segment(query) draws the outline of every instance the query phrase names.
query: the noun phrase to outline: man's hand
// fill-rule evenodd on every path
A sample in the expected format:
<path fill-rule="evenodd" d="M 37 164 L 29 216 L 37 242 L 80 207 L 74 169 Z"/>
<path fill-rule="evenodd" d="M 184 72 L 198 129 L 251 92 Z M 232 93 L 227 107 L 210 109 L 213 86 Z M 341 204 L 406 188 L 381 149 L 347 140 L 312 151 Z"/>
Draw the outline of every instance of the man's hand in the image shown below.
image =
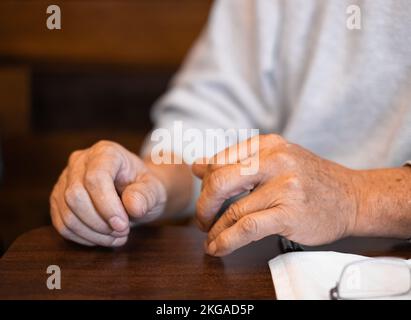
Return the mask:
<path fill-rule="evenodd" d="M 360 176 L 358 172 L 323 159 L 297 145 L 288 143 L 278 135 L 265 135 L 250 139 L 259 139 L 259 171 L 252 175 L 241 175 L 240 170 L 244 161 L 257 155 L 244 152 L 236 152 L 246 156 L 242 158 L 233 156 L 236 146 L 231 147 L 219 153 L 208 164 L 194 164 L 193 169 L 194 173 L 203 180 L 203 188 L 197 204 L 197 218 L 203 230 L 209 230 L 206 249 L 209 254 L 219 256 L 225 255 L 251 242 L 273 234 L 282 235 L 289 239 L 305 245 L 316 245 L 330 242 L 350 234 L 355 226 L 360 193 L 359 187 Z M 251 191 L 248 195 L 234 202 L 214 224 L 215 215 L 225 200 L 246 191 Z M 229 153 L 232 164 L 211 164 Z M 237 146 L 240 150 L 253 140 L 249 140 Z"/>
<path fill-rule="evenodd" d="M 90 246 L 97 245 L 110 247 L 121 246 L 126 242 L 131 225 L 144 217 L 154 217 L 160 215 L 164 209 L 167 198 L 167 193 L 164 185 L 141 159 L 118 144 L 106 141 L 102 141 L 85 150 L 76 151 L 71 155 L 67 166 L 56 184 L 50 197 L 51 215 L 53 225 L 62 236 L 78 243 Z"/>

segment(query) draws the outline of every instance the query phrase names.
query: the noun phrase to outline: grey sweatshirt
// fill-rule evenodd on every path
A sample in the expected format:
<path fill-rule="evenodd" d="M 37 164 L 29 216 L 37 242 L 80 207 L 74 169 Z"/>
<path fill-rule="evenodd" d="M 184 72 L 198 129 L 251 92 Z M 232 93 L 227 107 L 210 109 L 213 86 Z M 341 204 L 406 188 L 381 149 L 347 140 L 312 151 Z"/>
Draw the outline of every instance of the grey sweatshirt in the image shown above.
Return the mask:
<path fill-rule="evenodd" d="M 155 105 L 152 114 L 157 128 L 169 128 L 171 133 L 175 120 L 181 120 L 186 128 L 258 128 L 263 133 L 277 133 L 323 157 L 352 168 L 369 168 L 399 166 L 411 159 L 411 0 L 220 0 L 214 4 L 208 23 L 167 93 Z M 356 4 L 361 12 L 360 30 L 347 28 L 348 6 Z M 154 146 L 148 137 L 144 150 L 145 154 Z"/>

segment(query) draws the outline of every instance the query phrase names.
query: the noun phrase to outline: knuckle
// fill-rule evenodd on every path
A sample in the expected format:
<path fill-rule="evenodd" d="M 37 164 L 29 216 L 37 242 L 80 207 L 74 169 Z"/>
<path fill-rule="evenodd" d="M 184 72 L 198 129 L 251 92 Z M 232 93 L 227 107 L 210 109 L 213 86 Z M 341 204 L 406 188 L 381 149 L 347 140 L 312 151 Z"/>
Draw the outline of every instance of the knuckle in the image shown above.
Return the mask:
<path fill-rule="evenodd" d="M 64 196 L 66 203 L 70 206 L 75 206 L 78 202 L 82 201 L 84 190 L 81 184 L 77 183 L 74 183 L 67 188 L 64 194 Z"/>
<path fill-rule="evenodd" d="M 249 235 L 254 235 L 258 233 L 258 225 L 256 220 L 252 217 L 245 217 L 241 222 L 240 226 L 243 233 Z"/>
<path fill-rule="evenodd" d="M 145 191 L 139 190 L 126 189 L 122 194 L 122 198 L 123 204 L 126 209 L 131 217 L 135 218 L 139 218 L 143 216 L 148 213 L 151 208 L 147 198 L 145 195 Z"/>
<path fill-rule="evenodd" d="M 293 176 L 293 177 L 288 178 L 285 184 L 287 189 L 293 190 L 294 191 L 301 190 L 302 188 L 302 184 L 301 180 L 297 176 Z"/>
<path fill-rule="evenodd" d="M 299 150 L 299 146 L 293 143 L 287 142 L 284 145 L 284 149 L 285 149 L 289 152 L 294 152 Z"/>
<path fill-rule="evenodd" d="M 104 171 L 97 169 L 91 169 L 87 171 L 84 178 L 85 185 L 89 188 L 93 188 L 99 185 L 101 180 L 102 175 L 106 174 L 104 172 Z"/>
<path fill-rule="evenodd" d="M 211 173 L 208 179 L 208 185 L 211 192 L 215 193 L 220 191 L 223 187 L 223 181 L 224 181 L 223 177 L 221 173 L 217 171 Z"/>
<path fill-rule="evenodd" d="M 142 202 L 146 205 L 146 210 L 150 210 L 155 206 L 158 201 L 157 190 L 157 185 L 151 181 L 149 182 L 151 183 L 146 183 L 144 188 L 140 186 L 130 192 L 131 197 L 134 197 Z"/>
<path fill-rule="evenodd" d="M 103 147 L 103 148 L 107 146 L 109 146 L 113 144 L 113 142 L 109 140 L 102 140 L 98 141 L 97 143 L 95 143 L 93 147 Z"/>
<path fill-rule="evenodd" d="M 146 188 L 142 193 L 143 197 L 144 197 L 147 204 L 147 210 L 150 210 L 156 205 L 157 201 L 157 196 L 156 191 L 150 188 Z"/>
<path fill-rule="evenodd" d="M 75 162 L 81 154 L 83 152 L 80 150 L 76 150 L 72 152 L 69 157 L 68 161 L 69 165 Z"/>
<path fill-rule="evenodd" d="M 234 202 L 229 206 L 227 210 L 227 214 L 232 220 L 237 221 L 243 216 L 244 208 L 238 202 Z"/>
<path fill-rule="evenodd" d="M 218 240 L 218 246 L 221 251 L 225 251 L 230 248 L 230 238 L 226 235 L 221 235 L 217 238 Z"/>
<path fill-rule="evenodd" d="M 279 135 L 272 133 L 264 135 L 263 136 L 263 140 L 267 145 L 272 146 L 277 145 L 281 145 L 285 143 L 285 139 L 283 138 Z"/>
<path fill-rule="evenodd" d="M 109 153 L 111 153 L 117 150 L 118 145 L 114 142 L 106 140 L 102 140 L 98 142 L 93 146 L 93 150 L 100 152 Z"/>
<path fill-rule="evenodd" d="M 296 165 L 296 159 L 289 153 L 285 151 L 280 151 L 275 154 L 275 158 L 277 162 L 278 162 L 282 165 L 288 168 L 297 166 Z"/>
<path fill-rule="evenodd" d="M 72 230 L 76 228 L 76 218 L 73 213 L 66 211 L 66 212 L 62 214 L 62 219 L 64 224 L 66 228 Z"/>

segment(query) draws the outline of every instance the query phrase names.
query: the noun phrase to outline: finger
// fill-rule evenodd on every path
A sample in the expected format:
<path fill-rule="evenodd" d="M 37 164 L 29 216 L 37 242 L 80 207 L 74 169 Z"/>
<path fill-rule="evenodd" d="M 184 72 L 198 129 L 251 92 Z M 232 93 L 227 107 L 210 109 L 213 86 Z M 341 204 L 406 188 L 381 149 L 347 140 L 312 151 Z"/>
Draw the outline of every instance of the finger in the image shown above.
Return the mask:
<path fill-rule="evenodd" d="M 281 211 L 274 209 L 268 209 L 245 216 L 232 226 L 220 233 L 215 240 L 210 243 L 207 248 L 207 253 L 214 256 L 224 256 L 250 243 L 250 242 L 259 240 L 267 236 L 277 234 L 281 234 L 284 228 L 281 222 Z"/>
<path fill-rule="evenodd" d="M 208 159 L 201 158 L 197 161 L 195 161 L 192 167 L 193 172 L 198 178 L 203 178 L 206 173 L 210 171 L 215 170 L 227 164 L 240 163 L 255 156 L 259 152 L 261 148 L 276 148 L 287 143 L 285 139 L 278 135 L 274 134 L 268 134 L 266 135 L 256 135 L 237 144 L 234 144 L 223 150 L 207 160 Z"/>
<path fill-rule="evenodd" d="M 202 158 L 195 161 L 192 167 L 192 170 L 195 175 L 200 178 L 203 178 L 207 171 L 215 170 L 223 166 L 228 164 L 232 164 L 240 162 L 254 155 L 259 149 L 259 144 L 260 136 L 254 136 L 237 144 L 234 144 L 223 150 L 219 152 L 212 157 L 208 159 Z"/>
<path fill-rule="evenodd" d="M 123 231 L 119 232 L 112 229 L 97 212 L 83 184 L 84 177 L 86 169 L 85 164 L 85 158 L 88 156 L 84 153 L 77 157 L 70 159 L 66 177 L 67 177 L 66 187 L 64 193 L 64 200 L 69 208 L 86 226 L 98 233 L 111 235 L 117 237 L 125 236 L 129 233 L 129 228 L 127 228 Z"/>
<path fill-rule="evenodd" d="M 159 215 L 163 211 L 166 200 L 166 190 L 159 180 L 148 174 L 145 174 L 138 176 L 136 182 L 126 187 L 122 194 L 122 201 L 129 215 L 134 218 L 141 218 L 146 215 Z"/>
<path fill-rule="evenodd" d="M 113 153 L 109 154 L 95 154 L 91 153 L 89 156 L 89 160 L 86 166 L 86 172 L 84 177 L 86 189 L 91 198 L 94 205 L 101 217 L 116 231 L 121 232 L 129 228 L 129 222 L 128 217 L 115 187 L 114 182 L 115 179 L 122 166 L 122 158 Z"/>
<path fill-rule="evenodd" d="M 192 165 L 192 167 L 191 168 L 194 175 L 202 179 L 206 172 L 208 168 L 208 163 L 209 159 L 205 157 L 201 157 L 201 158 L 196 159 Z"/>
<path fill-rule="evenodd" d="M 261 171 L 254 175 L 241 175 L 241 164 L 231 164 L 212 172 L 203 182 L 204 187 L 197 202 L 197 212 L 196 217 L 203 230 L 208 230 L 213 222 L 216 214 L 218 212 L 225 200 L 244 192 L 252 190 L 261 180 L 262 176 L 263 176 Z"/>
<path fill-rule="evenodd" d="M 56 203 L 54 199 L 50 200 L 51 212 L 51 217 L 52 223 L 56 230 L 65 238 L 74 242 L 87 246 L 95 246 L 95 244 L 91 242 L 86 240 L 79 236 L 75 234 L 69 229 L 66 227 L 60 217 L 60 214 L 58 210 Z"/>
<path fill-rule="evenodd" d="M 112 236 L 104 234 L 98 233 L 93 230 L 84 224 L 70 209 L 65 202 L 64 193 L 58 191 L 55 198 L 56 200 L 58 213 L 61 220 L 67 229 L 78 236 L 90 242 L 101 246 L 110 247 L 120 246 L 124 244 L 127 240 L 128 232 L 119 237 Z M 63 190 L 66 189 L 66 181 L 67 179 L 63 176 L 59 185 Z"/>
<path fill-rule="evenodd" d="M 261 185 L 259 186 L 246 196 L 239 199 L 230 205 L 227 209 L 215 223 L 210 230 L 208 234 L 207 243 L 208 244 L 212 241 L 222 232 L 233 225 L 243 217 L 249 214 L 274 207 L 279 203 L 281 189 L 278 188 L 278 183 L 274 183 Z"/>

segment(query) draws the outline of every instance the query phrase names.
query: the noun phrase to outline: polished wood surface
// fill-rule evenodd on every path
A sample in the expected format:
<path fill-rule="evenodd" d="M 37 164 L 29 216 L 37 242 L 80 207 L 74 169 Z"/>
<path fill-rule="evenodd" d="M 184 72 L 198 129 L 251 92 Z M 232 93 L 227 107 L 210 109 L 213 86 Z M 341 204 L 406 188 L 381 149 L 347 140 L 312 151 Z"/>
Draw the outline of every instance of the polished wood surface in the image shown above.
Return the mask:
<path fill-rule="evenodd" d="M 133 230 L 127 245 L 117 249 L 87 248 L 65 241 L 50 226 L 37 229 L 23 235 L 16 240 L 0 261 L 0 299 L 193 299 L 275 299 L 275 293 L 267 262 L 281 252 L 277 238 L 273 236 L 247 246 L 224 258 L 216 258 L 205 255 L 203 249 L 204 234 L 190 226 L 184 227 L 169 226 L 165 227 L 144 227 Z M 372 255 L 411 257 L 411 244 L 402 241 L 379 239 L 345 239 L 332 245 L 309 249 L 333 250 Z M 62 276 L 62 290 L 48 290 L 46 286 L 46 268 L 52 264 L 60 266 Z"/>
<path fill-rule="evenodd" d="M 269 299 L 275 296 L 267 262 L 275 253 L 276 242 L 274 238 L 268 238 L 223 259 L 215 258 L 205 255 L 203 251 L 203 243 L 205 235 L 193 227 L 147 227 L 134 230 L 126 246 L 118 249 L 86 248 L 62 240 L 50 226 L 29 232 L 17 239 L 0 261 L 0 298 L 79 299 L 187 299 L 214 299 L 229 298 L 233 299 L 264 298 Z M 52 264 L 59 265 L 61 269 L 62 289 L 50 291 L 46 286 L 46 267 Z"/>

